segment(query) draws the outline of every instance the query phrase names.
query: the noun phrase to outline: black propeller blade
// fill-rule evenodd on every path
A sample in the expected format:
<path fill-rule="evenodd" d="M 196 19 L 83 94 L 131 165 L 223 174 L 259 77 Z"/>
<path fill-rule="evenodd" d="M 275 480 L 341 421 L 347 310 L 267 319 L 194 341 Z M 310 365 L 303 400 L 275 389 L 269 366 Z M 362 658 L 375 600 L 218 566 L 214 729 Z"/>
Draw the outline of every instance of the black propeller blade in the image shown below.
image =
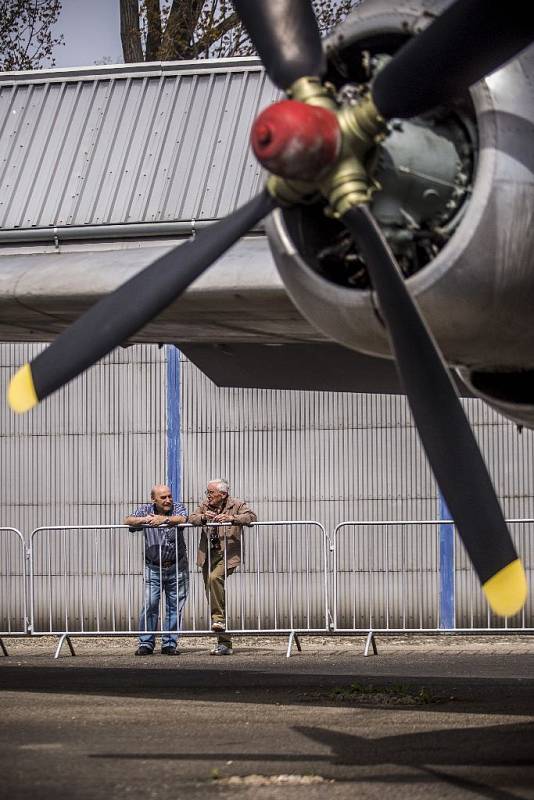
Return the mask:
<path fill-rule="evenodd" d="M 343 214 L 342 220 L 364 254 L 373 285 L 377 293 L 401 377 L 425 451 L 492 608 L 503 616 L 517 613 L 526 599 L 526 579 L 481 455 L 441 356 L 405 285 L 392 253 L 367 207 L 357 206 Z M 455 4 L 424 32 L 400 51 L 378 75 L 372 88 L 373 100 L 383 117 L 412 116 L 451 98 L 517 53 L 530 41 L 516 20 L 509 26 L 501 43 L 502 19 L 484 0 L 462 0 Z M 317 76 L 316 58 L 298 63 L 298 69 L 290 70 L 285 36 L 293 5 L 306 17 L 311 13 L 311 3 L 255 2 L 236 0 L 235 5 L 271 77 L 283 89 L 302 76 Z M 478 47 L 482 18 L 485 37 L 489 39 L 479 52 Z M 302 32 L 292 31 L 295 40 L 301 47 Z M 300 26 L 307 31 L 309 22 Z M 276 73 L 278 63 L 284 66 Z"/>
<path fill-rule="evenodd" d="M 308 0 L 269 0 L 265 3 L 254 0 L 234 0 L 233 4 L 241 19 L 273 83 L 281 89 L 286 90 L 298 79 L 303 76 L 322 76 L 325 70 L 325 63 L 319 30 L 312 6 Z"/>
<path fill-rule="evenodd" d="M 373 101 L 385 119 L 412 117 L 452 100 L 475 83 L 500 67 L 526 47 L 534 39 L 534 15 L 528 2 L 513 0 L 505 5 L 484 0 L 457 0 L 422 32 L 410 40 L 377 75 L 372 88 Z"/>
<path fill-rule="evenodd" d="M 524 603 L 526 587 L 524 572 L 513 544 L 485 464 L 438 348 L 409 293 L 395 260 L 377 224 L 366 205 L 351 209 L 343 217 L 343 221 L 364 255 L 374 288 L 377 293 L 402 382 L 428 459 L 492 608 L 504 616 L 515 613 Z"/>
<path fill-rule="evenodd" d="M 30 363 L 25 365 L 13 376 L 8 392 L 8 400 L 12 409 L 23 413 L 64 385 L 134 334 L 170 304 L 225 251 L 275 207 L 274 199 L 264 191 L 232 214 L 200 232 L 195 239 L 170 251 L 93 306 Z"/>

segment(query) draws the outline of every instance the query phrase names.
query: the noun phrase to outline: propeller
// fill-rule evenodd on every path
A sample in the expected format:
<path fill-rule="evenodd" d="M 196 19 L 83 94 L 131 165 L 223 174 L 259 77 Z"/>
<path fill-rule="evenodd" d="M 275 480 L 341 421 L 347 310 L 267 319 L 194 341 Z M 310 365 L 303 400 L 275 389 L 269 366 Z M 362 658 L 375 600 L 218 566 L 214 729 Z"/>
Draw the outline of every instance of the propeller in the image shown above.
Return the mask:
<path fill-rule="evenodd" d="M 380 309 L 385 319 L 401 382 L 408 398 L 415 422 L 433 471 L 491 607 L 504 616 L 511 615 L 523 606 L 525 600 L 526 582 L 523 569 L 512 541 L 485 464 L 447 368 L 433 337 L 406 288 L 400 271 L 385 238 L 366 205 L 348 210 L 342 220 L 365 257 L 374 288 L 380 300 Z"/>
<path fill-rule="evenodd" d="M 374 82 L 372 92 L 374 101 L 382 116 L 387 119 L 394 117 L 406 118 L 418 115 L 454 99 L 471 86 L 503 65 L 531 43 L 534 37 L 534 17 L 530 4 L 513 0 L 505 6 L 485 0 L 458 0 L 451 5 L 419 35 L 411 39 L 378 74 Z"/>
<path fill-rule="evenodd" d="M 24 365 L 12 378 L 8 391 L 8 401 L 12 409 L 18 412 L 25 412 L 64 385 L 134 334 L 181 295 L 191 283 L 244 234 L 274 208 L 275 202 L 269 193 L 263 190 L 259 195 L 224 219 L 199 232 L 194 239 L 168 252 L 93 306 L 67 329 L 29 364 Z"/>
<path fill-rule="evenodd" d="M 363 253 L 373 287 L 377 294 L 402 383 L 425 451 L 491 607 L 502 616 L 515 614 L 524 604 L 527 592 L 526 577 L 511 538 L 486 467 L 439 349 L 408 291 L 394 257 L 367 206 L 368 195 L 358 187 L 357 169 L 353 169 L 348 194 L 337 207 L 338 215 Z M 381 133 L 384 119 L 418 115 L 450 100 L 521 51 L 532 40 L 532 17 L 517 3 L 517 14 L 501 14 L 482 0 L 462 0 L 451 5 L 435 22 L 401 49 L 378 74 L 364 108 L 359 133 L 366 134 L 371 114 L 371 135 Z M 306 157 L 298 151 L 301 140 L 311 141 L 305 113 L 297 136 L 289 143 L 285 124 L 277 126 L 273 106 L 259 118 L 252 134 L 253 148 L 261 162 L 285 178 L 294 178 L 295 164 L 287 168 L 284 153 L 289 151 L 307 167 Z M 285 52 L 273 53 L 272 42 L 285 37 L 283 14 L 264 14 L 259 28 L 249 0 L 235 0 L 235 5 L 255 44 L 260 48 L 265 26 L 269 47 L 261 52 L 268 73 L 280 88 L 288 90 L 286 73 L 295 79 L 294 71 L 284 69 Z M 316 77 L 318 70 L 300 74 L 289 91 L 313 103 L 315 89 L 298 86 L 307 76 Z M 314 151 L 332 152 L 333 137 L 324 133 Z M 310 3 L 275 3 L 276 7 L 286 5 L 287 16 L 299 13 Z M 325 193 L 331 201 L 333 186 L 339 196 L 338 179 L 327 180 Z M 354 139 L 353 148 L 362 159 L 366 150 Z M 335 157 L 324 155 L 325 166 L 335 165 Z M 311 38 L 309 18 L 302 37 Z M 259 135 L 269 126 L 269 137 Z M 283 102 L 279 104 L 282 118 Z"/>
<path fill-rule="evenodd" d="M 500 616 L 512 615 L 523 607 L 527 594 L 526 577 L 509 532 L 486 467 L 439 350 L 408 292 L 392 253 L 367 207 L 359 206 L 343 215 L 343 221 L 364 254 L 372 283 L 377 293 L 401 379 L 427 456 L 490 605 Z M 452 100 L 487 75 L 499 68 L 529 45 L 534 37 L 534 20 L 527 5 L 516 1 L 505 9 L 482 0 L 457 0 L 420 34 L 409 41 L 377 75 L 372 87 L 372 99 L 377 110 L 384 119 L 413 117 Z"/>
<path fill-rule="evenodd" d="M 326 66 L 318 27 L 311 3 L 307 0 L 240 0 L 234 0 L 233 4 L 255 47 L 272 82 L 279 88 L 285 91 L 302 76 L 323 76 Z"/>
<path fill-rule="evenodd" d="M 132 335 L 178 297 L 194 279 L 277 204 L 301 201 L 306 194 L 321 191 L 356 241 L 365 258 L 386 325 L 399 370 L 426 453 L 492 609 L 503 616 L 516 614 L 526 599 L 526 579 L 475 440 L 436 345 L 406 287 L 393 256 L 366 205 L 369 198 L 364 154 L 385 131 L 385 118 L 413 116 L 449 100 L 521 51 L 532 40 L 532 22 L 517 1 L 501 15 L 484 0 L 458 0 L 424 31 L 400 50 L 377 76 L 370 96 L 355 109 L 340 111 L 320 82 L 325 64 L 317 23 L 309 0 L 234 0 L 234 4 L 273 82 L 295 99 L 320 108 L 321 133 L 314 135 L 313 115 L 306 114 L 307 142 L 319 140 L 320 160 L 305 164 L 320 178 L 303 180 L 294 166 L 305 159 L 306 139 L 294 156 L 291 175 L 286 175 L 288 147 L 298 139 L 299 114 L 293 115 L 297 128 L 278 147 L 276 113 L 253 131 L 253 142 L 261 160 L 262 146 L 270 151 L 269 167 L 282 177 L 269 179 L 266 190 L 233 214 L 200 233 L 194 241 L 166 254 L 83 315 L 38 357 L 15 374 L 9 389 L 9 403 L 17 411 L 26 411 Z"/>

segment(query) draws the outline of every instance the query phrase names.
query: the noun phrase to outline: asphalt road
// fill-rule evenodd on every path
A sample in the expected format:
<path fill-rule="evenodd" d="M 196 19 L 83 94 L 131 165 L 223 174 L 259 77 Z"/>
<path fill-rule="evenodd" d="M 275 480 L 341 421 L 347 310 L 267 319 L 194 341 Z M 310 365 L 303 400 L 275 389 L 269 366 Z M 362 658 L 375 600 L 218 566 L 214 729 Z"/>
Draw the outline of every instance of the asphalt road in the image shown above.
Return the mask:
<path fill-rule="evenodd" d="M 10 656 L 0 659 L 1 713 L 0 796 L 36 800 L 112 798 L 302 798 L 492 798 L 534 798 L 534 638 L 495 639 L 449 638 L 378 640 L 379 656 L 364 659 L 362 639 L 303 640 L 303 651 L 286 660 L 284 640 L 241 641 L 231 659 L 208 656 L 209 641 L 186 640 L 180 657 L 134 658 L 132 641 L 73 641 L 78 655 L 52 659 L 56 641 L 5 640 Z"/>

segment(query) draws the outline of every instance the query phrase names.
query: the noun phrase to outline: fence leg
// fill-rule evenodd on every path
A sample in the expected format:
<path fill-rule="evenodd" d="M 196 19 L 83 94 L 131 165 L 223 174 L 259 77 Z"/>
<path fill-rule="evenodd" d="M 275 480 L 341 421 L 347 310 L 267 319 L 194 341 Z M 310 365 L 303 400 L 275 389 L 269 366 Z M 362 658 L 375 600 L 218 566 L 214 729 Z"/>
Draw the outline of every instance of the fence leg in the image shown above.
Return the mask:
<path fill-rule="evenodd" d="M 76 655 L 70 638 L 68 634 L 63 634 L 60 638 L 54 657 L 56 659 L 58 658 L 63 645 L 65 641 L 66 641 L 70 650 L 71 655 L 74 656 Z"/>
<path fill-rule="evenodd" d="M 294 641 L 298 651 L 302 653 L 302 648 L 298 634 L 294 631 L 291 631 L 289 637 L 288 642 L 288 646 L 286 656 L 288 659 L 291 655 L 292 645 Z"/>
<path fill-rule="evenodd" d="M 377 655 L 377 650 L 375 638 L 373 632 L 370 630 L 367 636 L 366 643 L 364 651 L 364 656 L 366 657 L 370 655 L 369 650 L 370 646 L 372 646 L 374 656 Z"/>
<path fill-rule="evenodd" d="M 2 651 L 4 657 L 6 657 L 9 655 L 7 650 L 4 644 L 2 639 L 0 637 L 0 648 Z"/>

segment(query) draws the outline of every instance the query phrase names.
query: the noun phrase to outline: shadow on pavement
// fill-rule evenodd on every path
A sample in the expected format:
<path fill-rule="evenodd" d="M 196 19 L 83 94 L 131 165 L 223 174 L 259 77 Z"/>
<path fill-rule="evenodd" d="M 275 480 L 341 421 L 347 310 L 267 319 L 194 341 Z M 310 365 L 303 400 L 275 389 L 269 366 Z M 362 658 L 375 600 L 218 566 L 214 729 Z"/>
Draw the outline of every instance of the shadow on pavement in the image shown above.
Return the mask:
<path fill-rule="evenodd" d="M 314 753 L 312 759 L 320 773 L 325 766 L 378 767 L 388 764 L 415 769 L 416 773 L 379 774 L 375 777 L 366 774 L 360 778 L 351 775 L 350 782 L 411 783 L 444 783 L 491 800 L 516 800 L 518 795 L 463 775 L 451 774 L 435 767 L 486 767 L 515 768 L 513 775 L 513 788 L 532 787 L 533 777 L 531 769 L 525 771 L 522 767 L 534 767 L 534 723 L 508 724 L 443 730 L 368 739 L 364 737 L 315 727 L 296 726 L 292 729 L 314 742 L 330 749 L 330 754 Z M 189 761 L 204 761 L 218 763 L 225 760 L 235 763 L 263 761 L 269 763 L 271 770 L 273 764 L 294 765 L 310 760 L 310 753 L 250 753 L 242 754 L 218 752 L 196 753 L 105 753 L 93 754 L 88 757 L 96 760 Z"/>
<path fill-rule="evenodd" d="M 333 763 L 355 766 L 367 766 L 388 763 L 416 767 L 422 764 L 458 766 L 534 766 L 534 722 L 460 728 L 453 728 L 390 736 L 370 739 L 362 736 L 338 732 L 323 728 L 294 726 L 294 730 L 315 742 L 330 748 Z"/>
<path fill-rule="evenodd" d="M 401 711 L 422 710 L 433 713 L 454 712 L 476 714 L 534 716 L 534 680 L 459 678 L 416 678 L 412 676 L 346 675 L 250 670 L 207 670 L 176 668 L 143 668 L 83 667 L 3 666 L 0 670 L 0 685 L 4 690 L 33 693 L 49 693 L 161 699 L 199 700 L 220 703 L 288 704 L 306 706 L 333 706 L 340 708 L 376 707 L 382 710 Z M 437 702 L 422 704 L 371 704 L 366 697 L 361 702 L 358 698 L 342 703 L 334 699 L 333 688 L 346 687 L 356 681 L 363 686 L 401 686 L 415 693 L 424 687 Z M 224 676 L 225 692 L 219 691 L 220 677 Z"/>

